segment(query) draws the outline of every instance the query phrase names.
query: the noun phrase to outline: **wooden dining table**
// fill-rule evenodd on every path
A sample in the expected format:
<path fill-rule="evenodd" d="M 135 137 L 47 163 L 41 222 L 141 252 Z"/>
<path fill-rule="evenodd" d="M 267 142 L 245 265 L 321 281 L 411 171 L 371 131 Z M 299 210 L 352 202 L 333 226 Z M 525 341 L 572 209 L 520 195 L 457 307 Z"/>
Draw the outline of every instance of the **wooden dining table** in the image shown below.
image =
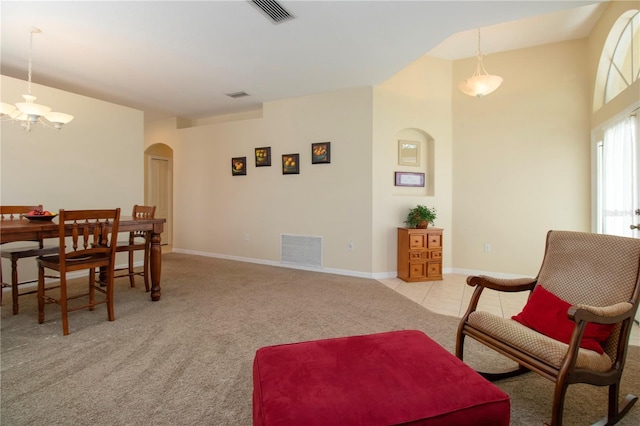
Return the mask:
<path fill-rule="evenodd" d="M 161 273 L 161 264 L 162 260 L 161 251 L 161 237 L 166 219 L 162 218 L 156 218 L 152 219 L 144 218 L 137 218 L 121 216 L 119 224 L 119 232 L 143 231 L 150 232 L 151 236 L 150 264 L 151 288 L 151 301 L 160 301 L 161 295 L 160 279 Z M 0 243 L 17 242 L 59 237 L 59 226 L 55 217 L 52 221 L 32 221 L 25 218 L 18 220 L 2 220 L 0 223 Z"/>

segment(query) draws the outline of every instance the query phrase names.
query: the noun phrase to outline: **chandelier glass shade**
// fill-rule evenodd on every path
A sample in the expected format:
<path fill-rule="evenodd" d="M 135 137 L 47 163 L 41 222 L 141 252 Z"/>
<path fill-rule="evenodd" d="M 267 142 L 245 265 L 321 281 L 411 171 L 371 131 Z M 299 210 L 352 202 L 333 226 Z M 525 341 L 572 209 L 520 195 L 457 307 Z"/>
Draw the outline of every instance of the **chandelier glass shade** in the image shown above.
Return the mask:
<path fill-rule="evenodd" d="M 480 31 L 478 28 L 478 46 L 476 54 L 477 61 L 475 73 L 470 77 L 462 81 L 457 85 L 460 91 L 467 95 L 480 98 L 493 92 L 502 84 L 503 78 L 496 75 L 490 75 L 485 69 L 482 60 L 482 54 L 480 48 Z"/>
<path fill-rule="evenodd" d="M 46 127 L 51 127 L 59 130 L 63 125 L 69 123 L 74 117 L 69 114 L 58 112 L 52 112 L 50 107 L 41 104 L 35 103 L 36 97 L 31 94 L 32 66 L 32 58 L 33 34 L 42 32 L 36 28 L 32 28 L 30 35 L 30 45 L 28 69 L 28 81 L 27 94 L 22 95 L 24 101 L 15 103 L 15 105 L 2 102 L 0 104 L 0 116 L 7 117 L 13 121 L 19 123 L 27 131 L 31 131 L 36 124 L 40 123 Z"/>

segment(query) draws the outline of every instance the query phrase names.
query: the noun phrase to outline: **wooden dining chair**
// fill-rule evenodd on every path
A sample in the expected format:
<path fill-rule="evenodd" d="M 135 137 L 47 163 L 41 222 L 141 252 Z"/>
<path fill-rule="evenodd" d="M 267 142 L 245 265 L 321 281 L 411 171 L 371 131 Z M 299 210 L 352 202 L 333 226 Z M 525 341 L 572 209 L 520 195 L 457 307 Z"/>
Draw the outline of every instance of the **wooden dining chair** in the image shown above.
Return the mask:
<path fill-rule="evenodd" d="M 143 276 L 146 292 L 150 291 L 149 277 L 150 257 L 150 251 L 151 245 L 150 232 L 146 231 L 133 231 L 129 233 L 129 239 L 125 241 L 118 241 L 116 248 L 116 252 L 128 252 L 128 266 L 124 268 L 116 268 L 116 273 L 115 278 L 125 277 L 129 277 L 131 287 L 135 287 L 135 275 Z M 132 215 L 133 219 L 153 219 L 155 215 L 156 206 L 148 206 L 134 205 Z M 143 270 L 138 272 L 134 271 L 134 253 L 137 251 L 144 251 L 144 261 Z M 127 273 L 118 275 L 117 272 L 126 270 Z"/>
<path fill-rule="evenodd" d="M 37 258 L 38 268 L 38 323 L 44 323 L 44 308 L 46 303 L 55 303 L 60 305 L 63 331 L 64 335 L 69 335 L 68 312 L 88 308 L 92 311 L 97 304 L 107 304 L 108 321 L 114 321 L 114 270 L 117 236 L 120 218 L 120 208 L 108 210 L 59 210 L 59 251 L 57 255 L 42 256 Z M 89 269 L 89 286 L 88 293 L 76 294 L 69 291 L 67 280 L 67 273 L 79 271 Z M 60 284 L 59 298 L 55 298 L 45 293 L 50 289 L 45 288 L 45 278 L 58 278 Z M 102 268 L 106 274 L 105 285 L 104 289 L 96 279 L 96 268 Z M 88 296 L 88 303 L 71 307 L 68 301 Z M 99 291 L 105 295 L 104 299 L 95 300 L 95 291 Z M 58 275 L 46 275 L 46 269 L 57 271 Z M 71 238 L 67 245 L 66 236 Z"/>
<path fill-rule="evenodd" d="M 0 294 L 0 305 L 2 302 L 2 289 L 9 286 L 11 289 L 13 305 L 13 315 L 19 314 L 19 306 L 18 297 L 36 293 L 35 289 L 27 291 L 19 292 L 19 286 L 26 284 L 31 284 L 37 282 L 37 280 L 27 280 L 20 282 L 18 275 L 18 260 L 20 259 L 37 257 L 43 255 L 58 253 L 58 246 L 45 246 L 42 238 L 34 240 L 29 240 L 32 244 L 25 246 L 20 246 L 12 245 L 10 248 L 4 245 L 0 246 L 0 257 L 10 260 L 11 268 L 11 283 L 5 283 L 3 277 L 1 263 L 0 266 L 0 281 L 1 285 Z M 42 205 L 28 206 L 20 206 L 14 205 L 8 206 L 4 205 L 0 207 L 0 215 L 2 222 L 17 220 L 24 220 L 23 217 L 31 211 L 36 210 L 42 210 Z"/>

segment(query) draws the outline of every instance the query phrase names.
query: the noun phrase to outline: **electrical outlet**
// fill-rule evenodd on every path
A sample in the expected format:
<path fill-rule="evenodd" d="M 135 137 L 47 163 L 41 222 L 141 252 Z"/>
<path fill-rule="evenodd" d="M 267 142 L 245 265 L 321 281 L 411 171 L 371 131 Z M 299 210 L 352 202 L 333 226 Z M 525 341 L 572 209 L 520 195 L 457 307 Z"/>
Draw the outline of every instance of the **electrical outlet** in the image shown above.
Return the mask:
<path fill-rule="evenodd" d="M 244 239 L 245 241 L 249 241 L 250 237 L 249 239 L 249 234 L 247 233 L 245 233 Z"/>
<path fill-rule="evenodd" d="M 490 253 L 491 251 L 491 244 L 489 243 L 484 243 L 484 252 L 486 253 Z"/>
<path fill-rule="evenodd" d="M 348 244 L 347 249 L 348 247 L 348 251 L 353 251 L 354 249 L 354 243 L 351 241 L 349 241 Z"/>

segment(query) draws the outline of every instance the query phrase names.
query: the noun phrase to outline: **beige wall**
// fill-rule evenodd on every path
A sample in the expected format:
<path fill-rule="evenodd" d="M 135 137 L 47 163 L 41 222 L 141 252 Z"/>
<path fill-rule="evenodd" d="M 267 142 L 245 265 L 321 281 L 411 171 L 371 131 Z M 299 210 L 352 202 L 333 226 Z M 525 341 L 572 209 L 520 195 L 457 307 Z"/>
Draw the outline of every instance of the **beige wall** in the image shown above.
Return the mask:
<path fill-rule="evenodd" d="M 396 276 L 396 228 L 402 226 L 408 210 L 419 203 L 437 207 L 439 216 L 436 225 L 445 228 L 445 239 L 451 227 L 451 92 L 447 89 L 451 79 L 451 61 L 424 57 L 379 87 L 356 89 L 267 103 L 261 117 L 221 122 L 176 130 L 177 122 L 164 120 L 147 124 L 146 145 L 162 142 L 174 147 L 175 228 L 174 250 L 211 256 L 277 264 L 280 258 L 279 239 L 281 233 L 322 236 L 324 245 L 323 258 L 325 271 L 376 277 Z M 423 161 L 420 169 L 397 165 L 397 139 L 412 132 L 429 135 L 434 141 L 435 170 L 428 167 L 427 150 L 423 150 Z M 393 177 L 396 170 L 426 172 L 434 181 L 434 195 L 427 196 L 424 188 L 400 188 L 393 185 Z M 310 143 L 332 141 L 332 162 L 327 165 L 310 165 Z M 279 163 L 281 154 L 301 153 L 301 174 L 283 177 Z M 254 167 L 253 149 L 261 146 L 272 146 L 272 167 Z M 248 176 L 230 176 L 230 158 L 247 155 Z M 448 240 L 445 244 L 445 268 L 451 265 L 452 245 Z M 354 251 L 347 250 L 348 242 L 353 242 Z"/>
<path fill-rule="evenodd" d="M 373 194 L 373 223 L 372 234 L 374 239 L 373 272 L 392 277 L 397 268 L 397 227 L 402 227 L 410 208 L 419 204 L 437 208 L 436 227 L 443 228 L 443 269 L 450 270 L 453 255 L 452 230 L 452 175 L 451 162 L 452 142 L 451 61 L 424 56 L 419 59 L 384 83 L 374 89 L 373 145 L 374 149 L 372 190 Z M 398 142 L 400 138 L 422 142 L 420 166 L 398 166 Z M 394 171 L 422 172 L 433 185 L 433 193 L 429 192 L 428 185 L 424 188 L 394 187 Z M 433 140 L 433 152 L 428 152 L 426 142 L 429 138 Z"/>
<path fill-rule="evenodd" d="M 33 83 L 32 92 L 38 97 L 37 101 L 61 111 L 74 115 L 74 120 L 59 131 L 38 126 L 30 132 L 23 131 L 20 126 L 10 122 L 3 122 L 1 126 L 1 200 L 3 204 L 18 204 L 41 203 L 49 210 L 121 206 L 130 206 L 141 201 L 143 194 L 143 113 L 137 110 L 62 91 Z M 27 82 L 1 75 L 2 101 L 18 101 L 26 90 Z M 126 207 L 128 214 L 131 207 Z"/>
<path fill-rule="evenodd" d="M 323 263 L 326 271 L 358 275 L 371 272 L 372 249 L 371 232 L 372 224 L 371 181 L 372 177 L 371 120 L 372 90 L 367 87 L 274 102 L 264 105 L 262 117 L 216 123 L 170 131 L 174 136 L 166 143 L 174 149 L 174 250 L 199 254 L 277 264 L 280 259 L 280 233 L 323 237 Z M 331 141 L 331 163 L 311 165 L 311 143 Z M 281 155 L 300 153 L 300 175 L 282 175 Z M 271 146 L 272 167 L 255 167 L 254 148 Z M 231 176 L 231 157 L 247 157 L 247 176 Z M 155 133 L 154 123 L 150 123 L 147 134 Z M 354 251 L 347 250 L 350 240 L 354 246 Z M 162 137 L 146 138 L 149 143 Z"/>
<path fill-rule="evenodd" d="M 74 115 L 74 120 L 59 131 L 38 126 L 30 132 L 23 131 L 19 125 L 3 121 L 0 128 L 0 153 L 1 159 L 0 202 L 6 205 L 41 204 L 48 210 L 122 207 L 123 215 L 130 215 L 132 206 L 143 201 L 143 137 L 144 131 L 143 112 L 136 110 L 36 84 L 32 85 L 32 93 L 38 97 L 37 101 L 61 111 Z M 2 100 L 6 102 L 17 102 L 26 91 L 27 82 L 5 76 L 0 76 Z M 30 260 L 20 262 L 20 276 L 26 279 L 34 268 L 29 267 Z M 10 266 L 3 262 L 3 271 L 10 271 Z"/>
<path fill-rule="evenodd" d="M 590 147 L 589 128 L 590 84 L 587 71 L 586 40 L 578 40 L 489 55 L 484 61 L 487 71 L 504 76 L 504 83 L 496 92 L 480 99 L 465 96 L 453 88 L 453 179 L 454 267 L 458 268 L 512 274 L 536 275 L 542 259 L 546 232 L 551 229 L 590 231 Z M 454 82 L 460 81 L 472 74 L 475 59 L 454 61 Z M 484 252 L 485 242 L 491 245 L 491 253 Z"/>
<path fill-rule="evenodd" d="M 478 271 L 512 275 L 534 275 L 540 266 L 545 235 L 549 229 L 590 230 L 589 82 L 585 39 L 496 54 L 486 60 L 487 68 L 504 76 L 505 84 L 495 93 L 481 100 L 459 94 L 454 84 L 472 72 L 475 60 L 449 61 L 424 56 L 380 86 L 280 101 L 265 105 L 262 117 L 174 130 L 175 180 L 175 248 L 188 252 L 277 264 L 279 257 L 279 233 L 324 236 L 325 270 L 374 277 L 394 276 L 396 268 L 396 228 L 401 225 L 410 206 L 424 204 L 438 208 L 437 226 L 445 229 L 444 270 L 458 272 Z M 430 166 L 424 149 L 420 168 L 397 165 L 397 138 L 408 136 L 432 138 L 434 163 Z M 400 188 L 393 186 L 393 171 L 421 171 L 434 180 L 433 194 L 425 188 Z M 328 140 L 333 144 L 332 165 L 309 165 L 310 142 Z M 301 152 L 302 167 L 300 176 L 282 176 L 277 162 L 281 154 Z M 253 167 L 253 147 L 272 146 L 273 165 L 270 169 Z M 249 166 L 247 177 L 232 177 L 229 168 L 230 157 L 248 156 Z M 346 250 L 349 241 L 354 241 L 355 251 Z M 491 253 L 484 253 L 485 242 L 491 245 Z"/>
<path fill-rule="evenodd" d="M 502 88 L 483 99 L 470 98 L 457 91 L 456 83 L 474 71 L 474 58 L 453 62 L 424 56 L 379 86 L 355 89 L 266 103 L 261 113 L 186 123 L 174 118 L 144 124 L 142 112 L 37 85 L 33 87 L 41 102 L 76 115 L 76 120 L 59 132 L 39 128 L 28 135 L 9 123 L 2 123 L 1 196 L 4 204 L 39 202 L 52 209 L 120 205 L 126 210 L 144 198 L 144 149 L 162 142 L 173 149 L 174 203 L 174 247 L 185 252 L 278 264 L 280 233 L 323 236 L 325 271 L 375 277 L 394 276 L 396 265 L 396 227 L 401 226 L 409 208 L 419 203 L 438 208 L 437 226 L 445 229 L 444 272 L 471 271 L 521 275 L 535 275 L 541 261 L 545 232 L 550 229 L 590 230 L 590 127 L 594 58 L 623 2 L 613 2 L 590 38 L 489 55 L 485 60 L 486 68 L 506 78 Z M 423 151 L 423 163 L 418 168 L 397 165 L 397 139 L 406 137 L 432 141 L 433 152 Z M 432 187 L 400 188 L 393 186 L 393 171 L 424 171 Z M 311 165 L 310 157 L 311 142 L 332 141 L 332 164 Z M 300 153 L 301 175 L 282 176 L 280 165 L 281 154 Z M 27 83 L 2 76 L 2 99 L 19 99 Z M 253 157 L 254 147 L 272 147 L 272 167 L 255 168 Z M 230 176 L 230 157 L 247 156 L 248 176 Z M 77 197 L 77 192 L 89 190 L 100 194 Z M 485 242 L 491 244 L 491 253 L 484 253 Z"/>
<path fill-rule="evenodd" d="M 176 181 L 182 180 L 184 170 L 189 177 L 178 186 L 182 215 L 176 218 L 176 234 L 184 230 L 183 248 L 258 260 L 276 261 L 279 255 L 274 235 L 261 230 L 257 248 L 244 247 L 237 241 L 252 225 L 234 223 L 231 229 L 209 224 L 211 232 L 199 236 L 196 223 L 207 214 L 190 210 L 193 205 L 213 205 L 217 202 L 195 201 L 189 190 L 192 184 L 203 194 L 209 193 L 249 205 L 239 193 L 254 190 L 254 185 L 236 183 L 227 169 L 230 156 L 251 154 L 252 147 L 271 145 L 276 155 L 297 145 L 295 135 L 315 134 L 327 124 L 322 109 L 341 111 L 344 105 L 361 107 L 363 116 L 371 112 L 371 119 L 365 117 L 352 129 L 360 145 L 356 165 L 344 180 L 345 171 L 336 164 L 342 183 L 333 189 L 332 200 L 349 200 L 349 193 L 361 202 L 317 212 L 314 197 L 295 193 L 309 204 L 298 214 L 309 215 L 310 221 L 358 223 L 357 229 L 346 226 L 334 234 L 329 228 L 292 222 L 300 233 L 329 232 L 333 256 L 325 257 L 326 267 L 354 271 L 376 277 L 393 276 L 396 268 L 396 227 L 401 226 L 408 209 L 418 203 L 433 206 L 439 211 L 436 226 L 444 228 L 444 272 L 483 272 L 510 275 L 536 275 L 544 250 L 545 233 L 550 229 L 591 230 L 591 180 L 590 131 L 594 125 L 613 117 L 638 100 L 639 82 L 592 117 L 593 80 L 602 45 L 615 19 L 636 3 L 613 1 L 588 39 L 565 42 L 489 55 L 484 62 L 489 70 L 506 78 L 501 89 L 483 99 L 470 98 L 457 91 L 457 82 L 469 76 L 475 68 L 475 58 L 451 62 L 424 56 L 372 90 L 371 101 L 354 102 L 357 93 L 348 91 L 275 103 L 282 114 L 270 116 L 268 103 L 263 114 L 251 114 L 252 119 L 184 130 L 175 140 L 175 157 L 185 157 L 177 162 Z M 424 164 L 416 168 L 397 165 L 397 138 L 408 137 L 433 139 L 433 165 L 423 151 Z M 434 184 L 432 193 L 426 188 L 394 188 L 393 171 L 423 171 Z M 263 201 L 271 198 L 272 185 L 287 184 L 286 189 L 299 189 L 273 171 L 250 170 L 250 174 L 261 173 L 270 186 L 255 199 Z M 207 170 L 203 157 L 222 151 L 224 158 L 215 160 L 219 171 Z M 276 202 L 263 221 L 291 213 Z M 356 249 L 352 253 L 343 251 L 348 240 L 354 240 Z M 215 174 L 220 177 L 207 183 L 200 179 Z M 236 144 L 237 150 L 210 145 Z M 347 129 L 335 125 L 332 130 L 338 135 Z M 280 219 L 275 220 L 275 230 L 283 230 Z M 307 167 L 303 167 L 300 180 L 306 181 Z M 350 177 L 370 176 L 371 182 Z M 317 109 L 319 113 L 307 115 L 307 109 Z M 491 244 L 491 253 L 484 252 L 485 244 Z M 221 243 L 206 241 L 217 236 Z M 368 225 L 361 227 L 360 215 Z M 197 125 L 217 120 L 201 120 Z M 219 212 L 224 219 L 230 212 Z M 175 134 L 175 126 L 166 133 Z"/>

